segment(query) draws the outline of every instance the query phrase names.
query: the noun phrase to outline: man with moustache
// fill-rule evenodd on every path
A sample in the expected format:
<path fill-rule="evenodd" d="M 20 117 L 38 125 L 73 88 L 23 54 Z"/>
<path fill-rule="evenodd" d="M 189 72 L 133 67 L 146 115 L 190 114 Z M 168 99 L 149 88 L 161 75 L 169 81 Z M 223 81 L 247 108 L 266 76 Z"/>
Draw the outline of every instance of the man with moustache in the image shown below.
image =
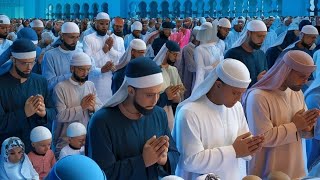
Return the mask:
<path fill-rule="evenodd" d="M 88 80 L 88 75 L 92 67 L 92 63 L 90 57 L 86 54 L 82 52 L 78 52 L 73 55 L 70 62 L 70 69 L 72 76 L 68 79 L 58 83 L 54 89 L 53 98 L 57 111 L 57 115 L 53 122 L 53 143 L 54 147 L 53 149 L 56 157 L 58 157 L 62 148 L 68 144 L 68 138 L 66 132 L 69 125 L 74 122 L 78 122 L 82 124 L 86 127 L 91 116 L 91 114 L 98 110 L 103 105 L 97 96 L 96 98 L 96 90 L 94 84 Z"/>
<path fill-rule="evenodd" d="M 84 52 L 92 58 L 94 62 L 93 66 L 97 69 L 101 68 L 101 73 L 93 73 L 89 75 L 89 80 L 93 82 L 97 90 L 97 95 L 102 102 L 105 103 L 107 99 L 112 96 L 111 86 L 112 80 L 112 71 L 114 71 L 114 67 L 118 62 L 121 56 L 124 54 L 125 50 L 123 47 L 118 49 L 118 43 L 117 38 L 123 40 L 119 37 L 114 36 L 116 39 L 113 39 L 113 37 L 108 35 L 107 32 L 109 28 L 110 18 L 108 14 L 104 12 L 100 12 L 96 17 L 95 26 L 96 32 L 88 35 L 84 37 L 83 42 L 83 48 Z"/>
<path fill-rule="evenodd" d="M 41 76 L 31 72 L 35 63 L 36 52 L 36 48 L 31 40 L 23 39 L 17 39 L 12 45 L 12 56 L 11 58 L 13 65 L 9 71 L 0 76 L 0 82 L 1 86 L 0 91 L 0 142 L 9 137 L 16 136 L 20 138 L 26 144 L 26 153 L 31 151 L 30 133 L 33 128 L 37 126 L 45 126 L 51 130 L 52 121 L 55 117 L 56 113 L 49 93 L 46 79 Z"/>
<path fill-rule="evenodd" d="M 267 62 L 265 54 L 260 48 L 266 36 L 267 32 L 267 28 L 264 22 L 260 20 L 253 20 L 248 23 L 246 31 L 234 44 L 232 48 L 225 53 L 225 58 L 231 58 L 239 60 L 245 64 L 249 70 L 250 74 L 250 77 L 252 80 L 249 86 L 250 88 L 254 84 L 266 73 L 267 67 Z"/>
<path fill-rule="evenodd" d="M 136 21 L 131 25 L 130 29 L 131 27 L 131 34 L 127 34 L 124 39 L 124 43 L 126 50 L 128 47 L 129 49 L 130 43 L 133 39 L 143 39 L 141 32 L 142 30 L 142 23 L 140 21 Z"/>
<path fill-rule="evenodd" d="M 221 56 L 223 56 L 226 47 L 225 40 L 228 35 L 231 28 L 231 24 L 229 20 L 226 18 L 222 18 L 218 21 L 217 28 L 217 36 L 219 39 L 216 45 L 220 50 Z"/>
<path fill-rule="evenodd" d="M 0 55 L 5 51 L 12 45 L 12 41 L 7 39 L 6 39 L 8 35 L 10 28 L 11 24 L 10 23 L 10 19 L 5 15 L 0 15 Z"/>
<path fill-rule="evenodd" d="M 54 90 L 53 89 L 57 83 L 68 79 L 71 77 L 70 68 L 70 61 L 73 54 L 77 51 L 82 51 L 77 49 L 76 48 L 77 42 L 79 38 L 80 33 L 78 25 L 72 22 L 67 22 L 62 25 L 61 30 L 61 36 L 62 44 L 55 48 L 50 50 L 45 53 L 42 62 L 42 74 L 48 81 L 48 85 L 50 90 Z"/>
<path fill-rule="evenodd" d="M 112 21 L 113 34 L 119 37 L 124 38 L 123 30 L 124 26 L 124 20 L 120 17 L 115 17 Z"/>

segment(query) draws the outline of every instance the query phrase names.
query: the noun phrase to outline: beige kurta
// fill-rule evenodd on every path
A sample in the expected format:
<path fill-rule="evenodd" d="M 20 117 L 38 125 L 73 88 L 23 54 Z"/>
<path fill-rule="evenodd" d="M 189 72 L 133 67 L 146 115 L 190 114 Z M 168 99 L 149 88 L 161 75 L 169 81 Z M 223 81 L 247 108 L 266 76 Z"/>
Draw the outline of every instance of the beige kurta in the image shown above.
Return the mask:
<path fill-rule="evenodd" d="M 178 85 L 182 84 L 182 82 L 179 75 L 178 71 L 176 67 L 172 66 L 169 65 L 167 68 L 162 67 L 162 73 L 164 81 L 163 82 L 162 91 L 160 92 L 164 92 L 167 87 L 174 85 Z M 166 112 L 168 119 L 169 126 L 170 130 L 172 130 L 174 121 L 174 117 L 173 112 L 171 105 L 170 106 L 166 106 L 163 108 Z"/>
<path fill-rule="evenodd" d="M 300 91 L 296 92 L 288 88 L 288 89 L 284 91 L 276 90 L 272 91 L 258 90 L 254 90 L 248 95 L 246 106 L 246 114 L 250 130 L 254 135 L 263 134 L 265 135 L 265 141 L 262 150 L 255 155 L 249 163 L 249 174 L 251 174 L 266 178 L 271 171 L 281 171 L 289 175 L 292 179 L 305 177 L 306 173 L 304 167 L 303 149 L 302 144 L 301 137 L 310 137 L 313 135 L 306 133 L 298 132 L 295 124 L 291 122 L 292 118 L 295 114 L 297 112 L 302 109 L 308 109 L 305 105 L 303 93 Z"/>

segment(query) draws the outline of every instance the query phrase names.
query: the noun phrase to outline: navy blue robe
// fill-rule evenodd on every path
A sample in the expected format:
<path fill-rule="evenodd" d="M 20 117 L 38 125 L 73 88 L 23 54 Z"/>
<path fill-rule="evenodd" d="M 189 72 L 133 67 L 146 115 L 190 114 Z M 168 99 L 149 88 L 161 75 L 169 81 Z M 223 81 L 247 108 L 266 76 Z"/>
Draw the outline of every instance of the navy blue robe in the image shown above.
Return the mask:
<path fill-rule="evenodd" d="M 53 102 L 49 93 L 48 89 L 47 80 L 41 76 L 33 73 L 31 73 L 30 77 L 24 83 L 20 83 L 20 80 L 15 78 L 8 72 L 1 76 L 0 77 L 0 143 L 2 143 L 6 138 L 14 136 L 19 137 L 24 143 L 26 147 L 26 153 L 30 152 L 31 150 L 30 133 L 33 128 L 37 126 L 44 126 L 51 130 L 52 122 L 56 115 L 56 111 L 54 107 Z M 25 103 L 28 98 L 38 94 L 43 95 L 46 108 L 46 116 L 42 118 L 36 114 L 32 115 L 31 117 L 27 118 L 24 110 Z"/>
<path fill-rule="evenodd" d="M 168 125 L 168 123 L 165 111 L 161 108 L 156 106 L 152 114 L 142 117 L 138 120 L 130 120 L 122 114 L 118 106 L 113 107 L 103 108 L 96 112 L 89 122 L 86 143 L 86 155 L 95 160 L 106 175 L 108 180 L 116 180 L 120 179 L 131 180 L 137 180 L 158 179 L 158 177 L 164 176 L 175 173 L 175 169 L 179 158 L 179 153 L 173 140 Z M 159 137 L 160 136 L 166 135 L 170 138 L 167 164 L 163 166 L 155 164 L 147 168 L 146 169 L 142 155 L 143 148 L 147 140 L 155 135 Z"/>

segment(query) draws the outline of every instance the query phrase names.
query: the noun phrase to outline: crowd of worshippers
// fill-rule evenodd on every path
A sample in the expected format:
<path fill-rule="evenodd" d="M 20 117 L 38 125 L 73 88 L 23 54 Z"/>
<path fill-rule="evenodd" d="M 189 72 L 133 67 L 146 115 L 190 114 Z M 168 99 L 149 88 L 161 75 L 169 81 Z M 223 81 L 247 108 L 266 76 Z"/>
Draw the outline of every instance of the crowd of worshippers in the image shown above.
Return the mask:
<path fill-rule="evenodd" d="M 268 17 L 263 19 L 256 17 L 213 18 L 135 19 L 111 18 L 107 13 L 101 12 L 92 20 L 51 20 L 35 19 L 31 20 L 11 19 L 5 15 L 0 15 L 0 138 L 1 147 L 0 180 L 40 179 L 55 180 L 102 180 L 106 179 L 123 180 L 152 180 L 156 179 L 171 180 L 270 180 L 315 179 L 320 178 L 320 122 L 317 121 L 320 115 L 320 64 L 320 42 L 318 28 L 309 17 Z"/>

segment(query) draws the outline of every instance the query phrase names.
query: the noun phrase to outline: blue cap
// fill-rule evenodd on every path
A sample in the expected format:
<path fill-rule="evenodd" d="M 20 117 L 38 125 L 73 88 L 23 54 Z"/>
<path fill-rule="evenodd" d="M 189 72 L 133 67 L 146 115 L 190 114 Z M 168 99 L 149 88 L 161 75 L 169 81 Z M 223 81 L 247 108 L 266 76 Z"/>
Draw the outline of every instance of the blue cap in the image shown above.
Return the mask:
<path fill-rule="evenodd" d="M 71 155 L 63 158 L 56 162 L 56 163 L 49 173 L 46 179 L 49 180 L 105 180 L 107 179 L 104 173 L 100 168 L 97 163 L 88 157 L 81 155 Z"/>
<path fill-rule="evenodd" d="M 161 69 L 154 61 L 147 57 L 139 57 L 130 61 L 127 66 L 126 69 L 125 75 L 130 78 L 137 78 L 151 75 L 163 72 L 161 70 Z"/>
<path fill-rule="evenodd" d="M 31 40 L 34 44 L 38 44 L 38 37 L 36 33 L 32 28 L 26 27 L 24 28 L 23 28 L 19 31 L 18 31 L 17 35 L 17 39 L 27 39 Z"/>
<path fill-rule="evenodd" d="M 27 39 L 16 39 L 18 40 L 14 41 L 11 47 L 11 52 L 13 57 L 17 59 L 28 59 L 35 58 L 36 56 L 36 47 L 31 40 Z"/>

